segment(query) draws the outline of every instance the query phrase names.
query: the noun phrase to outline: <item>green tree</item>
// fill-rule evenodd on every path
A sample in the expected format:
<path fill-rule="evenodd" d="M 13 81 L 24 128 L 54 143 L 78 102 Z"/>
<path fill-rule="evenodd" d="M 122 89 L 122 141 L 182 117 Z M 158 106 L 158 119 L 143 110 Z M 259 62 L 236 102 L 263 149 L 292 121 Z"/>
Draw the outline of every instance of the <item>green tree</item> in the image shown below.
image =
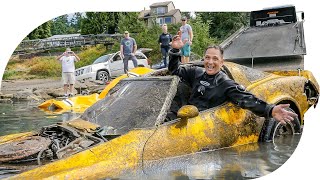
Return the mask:
<path fill-rule="evenodd" d="M 208 23 L 204 23 L 202 20 L 201 16 L 198 16 L 194 19 L 190 19 L 189 22 L 192 28 L 194 37 L 193 38 L 192 46 L 191 47 L 191 51 L 200 56 L 202 56 L 204 52 L 204 51 L 209 45 L 217 43 L 217 39 L 215 38 L 211 38 L 209 33 L 210 29 L 210 25 Z"/>
<path fill-rule="evenodd" d="M 160 47 L 158 43 L 158 39 L 160 34 L 162 33 L 161 28 L 159 25 L 155 24 L 149 28 L 142 20 L 138 19 L 138 17 L 139 13 L 135 12 L 127 12 L 125 13 L 120 13 L 119 16 L 119 20 L 118 24 L 119 32 L 122 33 L 126 30 L 130 32 L 130 36 L 134 38 L 136 40 L 138 48 L 151 48 L 152 50 L 148 55 L 149 60 L 153 63 L 155 63 L 161 60 Z M 121 46 L 119 45 L 120 46 L 115 46 L 117 47 Z"/>
<path fill-rule="evenodd" d="M 52 35 L 63 34 L 68 34 L 69 28 L 68 19 L 68 15 L 63 15 L 53 19 L 52 21 L 52 25 L 51 29 Z"/>
<path fill-rule="evenodd" d="M 128 31 L 131 33 L 139 33 L 145 30 L 146 28 L 146 24 L 145 26 L 144 22 L 139 19 L 138 18 L 139 13 L 137 12 L 126 12 L 122 13 L 119 13 L 118 26 L 119 29 L 118 29 L 120 33 L 123 33 L 124 31 Z"/>
<path fill-rule="evenodd" d="M 107 13 L 103 12 L 87 12 L 86 15 L 86 17 L 82 19 L 81 26 L 81 34 L 99 34 L 105 32 L 107 26 L 107 22 L 108 18 L 107 17 Z"/>
<path fill-rule="evenodd" d="M 51 36 L 51 27 L 52 23 L 53 22 L 49 21 L 47 22 L 46 22 L 41 25 L 35 29 L 30 33 L 27 36 L 28 39 L 41 39 L 46 38 Z"/>
<path fill-rule="evenodd" d="M 79 33 L 81 31 L 81 27 L 80 27 L 82 19 L 83 19 L 82 14 L 83 13 L 76 12 L 78 13 L 74 13 L 69 23 L 69 33 Z"/>
<path fill-rule="evenodd" d="M 218 39 L 220 41 L 222 41 L 236 31 L 241 27 L 247 25 L 249 21 L 249 14 L 244 12 L 197 12 L 196 15 L 201 17 L 204 23 L 208 23 L 210 28 L 209 31 L 210 37 L 214 37 Z"/>

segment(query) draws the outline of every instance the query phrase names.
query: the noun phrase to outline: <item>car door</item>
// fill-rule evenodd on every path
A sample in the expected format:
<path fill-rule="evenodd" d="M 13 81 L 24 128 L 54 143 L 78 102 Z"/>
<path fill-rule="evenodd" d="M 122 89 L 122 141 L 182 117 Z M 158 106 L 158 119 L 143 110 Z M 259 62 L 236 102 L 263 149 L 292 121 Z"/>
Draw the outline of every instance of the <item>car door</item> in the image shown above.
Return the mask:
<path fill-rule="evenodd" d="M 142 53 L 140 52 L 136 52 L 136 53 L 135 57 L 136 55 L 138 65 L 141 66 L 148 67 L 147 57 Z M 131 62 L 132 67 L 133 69 L 133 65 Z"/>
<path fill-rule="evenodd" d="M 110 65 L 111 76 L 115 77 L 120 75 L 124 73 L 124 66 L 122 57 L 120 56 L 120 52 L 116 52 L 118 53 L 114 53 L 116 54 L 111 58 Z"/>

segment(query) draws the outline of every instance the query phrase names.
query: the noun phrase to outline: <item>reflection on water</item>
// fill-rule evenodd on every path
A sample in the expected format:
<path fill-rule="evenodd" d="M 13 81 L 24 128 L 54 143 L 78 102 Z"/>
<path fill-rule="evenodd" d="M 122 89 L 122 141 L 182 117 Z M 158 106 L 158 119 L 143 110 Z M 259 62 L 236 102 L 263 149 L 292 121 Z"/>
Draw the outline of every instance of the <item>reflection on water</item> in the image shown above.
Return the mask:
<path fill-rule="evenodd" d="M 294 151 L 299 142 L 301 135 L 293 135 L 285 137 L 282 137 L 274 143 L 256 143 L 229 148 L 226 148 L 213 151 L 204 152 L 172 158 L 161 160 L 145 162 L 142 168 L 135 172 L 126 172 L 122 179 L 201 179 L 249 179 L 261 177 L 274 171 L 286 162 Z"/>
<path fill-rule="evenodd" d="M 279 138 L 273 143 L 255 143 L 231 148 L 227 148 L 171 158 L 154 161 L 145 161 L 142 166 L 138 170 L 126 172 L 119 179 L 250 179 L 260 177 L 272 172 L 284 164 L 294 151 L 300 140 L 300 135 L 295 135 Z M 0 104 L 0 136 L 3 135 L 34 130 L 36 130 L 43 126 L 49 125 L 58 122 L 69 120 L 78 116 L 78 114 L 71 113 L 57 114 L 48 114 L 39 110 L 34 104 L 23 103 L 5 104 Z M 37 167 L 37 165 L 18 166 L 16 165 L 10 166 L 6 165 L 5 167 L 0 164 L 0 179 L 10 176 L 28 169 Z"/>
<path fill-rule="evenodd" d="M 69 120 L 78 116 L 77 114 L 71 112 L 67 112 L 62 114 L 49 114 L 42 111 L 37 108 L 37 104 L 24 102 L 17 102 L 19 103 L 8 104 L 4 103 L 0 103 L 0 136 L 14 133 L 25 132 L 35 130 L 37 130 L 43 126 L 49 125 L 58 122 L 65 121 Z"/>

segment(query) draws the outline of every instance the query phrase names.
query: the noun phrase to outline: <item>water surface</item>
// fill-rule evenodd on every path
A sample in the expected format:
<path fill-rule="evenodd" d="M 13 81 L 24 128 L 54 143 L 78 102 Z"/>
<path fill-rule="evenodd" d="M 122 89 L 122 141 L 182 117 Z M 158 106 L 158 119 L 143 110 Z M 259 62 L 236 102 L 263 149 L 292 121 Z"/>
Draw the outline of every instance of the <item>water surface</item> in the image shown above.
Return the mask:
<path fill-rule="evenodd" d="M 299 142 L 301 134 L 279 138 L 273 143 L 256 143 L 229 148 L 220 149 L 212 151 L 201 152 L 194 154 L 154 161 L 147 161 L 137 170 L 133 172 L 127 172 L 119 177 L 121 179 L 250 179 L 260 177 L 268 174 L 279 168 L 283 164 L 284 164 L 294 151 Z M 61 114 L 49 114 L 42 111 L 37 108 L 37 104 L 29 103 L 16 103 L 10 104 L 0 103 L 0 136 L 15 133 L 37 130 L 44 126 L 53 124 L 57 122 L 66 121 L 79 116 L 79 114 L 68 112 Z M 38 165 L 34 164 L 22 165 L 17 164 L 11 165 L 0 164 L 0 179 L 22 172 L 29 169 L 37 167 Z"/>

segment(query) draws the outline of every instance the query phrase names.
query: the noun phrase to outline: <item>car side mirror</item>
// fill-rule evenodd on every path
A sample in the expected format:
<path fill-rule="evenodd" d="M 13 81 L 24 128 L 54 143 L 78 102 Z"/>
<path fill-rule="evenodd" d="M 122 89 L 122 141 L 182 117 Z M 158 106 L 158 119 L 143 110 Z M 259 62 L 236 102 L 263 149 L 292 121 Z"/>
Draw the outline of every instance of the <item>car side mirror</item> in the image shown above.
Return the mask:
<path fill-rule="evenodd" d="M 178 110 L 177 115 L 178 118 L 181 118 L 180 122 L 180 126 L 183 126 L 187 124 L 187 120 L 191 118 L 195 117 L 199 115 L 199 111 L 198 108 L 192 105 L 186 105 L 184 106 L 183 106 Z"/>

